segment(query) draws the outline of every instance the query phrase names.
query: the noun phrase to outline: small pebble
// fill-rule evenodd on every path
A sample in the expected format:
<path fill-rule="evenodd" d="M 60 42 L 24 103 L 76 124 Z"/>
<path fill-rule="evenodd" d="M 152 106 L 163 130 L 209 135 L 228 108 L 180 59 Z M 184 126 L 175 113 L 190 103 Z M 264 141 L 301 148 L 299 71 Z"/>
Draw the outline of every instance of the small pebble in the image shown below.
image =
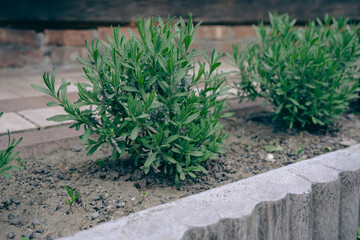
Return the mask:
<path fill-rule="evenodd" d="M 17 227 L 21 227 L 23 225 L 21 220 L 17 220 L 15 219 L 9 223 L 11 224 L 9 225 L 13 225 Z"/>
<path fill-rule="evenodd" d="M 276 162 L 274 159 L 274 155 L 269 153 L 268 153 L 265 158 L 266 161 L 274 163 Z"/>
<path fill-rule="evenodd" d="M 12 211 L 16 209 L 16 205 L 12 204 L 13 205 L 9 205 L 8 208 L 9 211 Z"/>
<path fill-rule="evenodd" d="M 92 219 L 94 219 L 100 216 L 99 212 L 94 212 L 92 215 Z"/>
<path fill-rule="evenodd" d="M 11 234 L 10 232 L 7 236 L 8 239 L 14 239 L 15 235 L 12 231 Z"/>
<path fill-rule="evenodd" d="M 99 177 L 103 179 L 106 178 L 106 173 L 105 172 L 101 172 L 99 176 L 101 176 Z"/>
<path fill-rule="evenodd" d="M 32 222 L 33 228 L 37 227 L 36 226 L 41 224 L 40 220 L 38 219 L 33 219 Z"/>
<path fill-rule="evenodd" d="M 73 148 L 74 151 L 76 152 L 80 152 L 82 149 L 82 147 L 78 145 L 74 145 Z"/>
<path fill-rule="evenodd" d="M 341 145 L 349 147 L 348 146 L 356 145 L 357 143 L 357 141 L 352 139 L 348 139 L 350 140 L 344 140 L 339 142 Z"/>
<path fill-rule="evenodd" d="M 17 205 L 20 204 L 20 199 L 16 197 L 15 198 L 11 198 L 11 202 L 17 204 Z"/>
<path fill-rule="evenodd" d="M 15 218 L 15 215 L 11 213 L 8 215 L 8 219 L 11 220 Z"/>

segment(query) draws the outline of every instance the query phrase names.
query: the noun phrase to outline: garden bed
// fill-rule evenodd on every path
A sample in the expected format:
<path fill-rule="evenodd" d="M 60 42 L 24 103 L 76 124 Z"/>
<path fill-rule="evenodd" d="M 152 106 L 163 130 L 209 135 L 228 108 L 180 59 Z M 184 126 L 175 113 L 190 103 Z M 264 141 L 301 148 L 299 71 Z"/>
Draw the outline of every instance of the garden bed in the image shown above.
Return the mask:
<path fill-rule="evenodd" d="M 180 187 L 175 187 L 172 180 L 164 177 L 156 177 L 151 174 L 146 175 L 125 163 L 131 159 L 125 158 L 118 162 L 107 161 L 105 157 L 111 153 L 110 149 L 102 148 L 91 156 L 87 156 L 83 146 L 74 146 L 70 149 L 60 150 L 55 151 L 50 154 L 27 159 L 27 169 L 15 174 L 11 180 L 1 178 L 0 219 L 0 239 L 19 239 L 23 235 L 35 239 L 54 239 L 60 237 L 73 235 L 77 231 L 90 228 L 101 223 L 117 219 L 138 211 L 200 192 L 277 168 L 320 155 L 329 151 L 334 151 L 360 142 L 360 116 L 352 113 L 345 114 L 329 128 L 312 131 L 285 130 L 279 124 L 271 122 L 271 114 L 267 109 L 256 107 L 236 110 L 234 116 L 223 120 L 224 128 L 230 136 L 226 141 L 225 154 L 220 159 L 208 162 L 209 175 L 203 175 L 196 181 L 188 180 L 182 183 Z M 80 199 L 73 206 L 71 212 L 65 202 L 68 198 L 64 185 L 72 187 L 81 193 Z M 96 165 L 95 160 L 100 160 Z"/>

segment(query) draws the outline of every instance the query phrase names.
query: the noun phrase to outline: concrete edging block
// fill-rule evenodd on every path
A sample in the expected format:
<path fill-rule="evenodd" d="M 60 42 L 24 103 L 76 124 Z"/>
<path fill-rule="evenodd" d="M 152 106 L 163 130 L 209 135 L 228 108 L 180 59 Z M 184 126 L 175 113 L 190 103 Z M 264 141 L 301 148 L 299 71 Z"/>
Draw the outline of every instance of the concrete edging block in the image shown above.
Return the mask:
<path fill-rule="evenodd" d="M 115 221 L 102 224 L 88 230 L 79 232 L 72 237 L 62 238 L 62 240 L 87 239 L 105 240 L 122 239 L 244 239 L 287 239 L 291 240 L 302 239 L 355 239 L 359 219 L 360 189 L 360 144 L 349 148 L 322 155 L 309 160 L 290 165 L 197 194 L 135 213 Z"/>

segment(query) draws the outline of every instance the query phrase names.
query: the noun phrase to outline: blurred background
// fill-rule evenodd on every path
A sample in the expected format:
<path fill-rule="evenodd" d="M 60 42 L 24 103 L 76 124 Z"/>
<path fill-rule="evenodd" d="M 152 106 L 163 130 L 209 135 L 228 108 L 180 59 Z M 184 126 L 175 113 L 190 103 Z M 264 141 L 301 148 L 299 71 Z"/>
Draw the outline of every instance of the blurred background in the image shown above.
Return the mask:
<path fill-rule="evenodd" d="M 22 68 L 42 66 L 60 66 L 77 64 L 76 57 L 83 57 L 88 54 L 83 40 L 104 39 L 105 34 L 110 34 L 110 25 L 122 27 L 122 32 L 126 33 L 130 30 L 136 32 L 136 16 L 154 16 L 159 15 L 165 19 L 168 15 L 186 18 L 192 13 L 195 22 L 203 21 L 197 33 L 197 40 L 193 46 L 198 49 L 211 50 L 215 48 L 219 51 L 231 51 L 233 43 L 242 43 L 254 38 L 255 34 L 251 25 L 260 21 L 268 22 L 268 11 L 274 11 L 281 13 L 287 13 L 298 19 L 298 24 L 304 24 L 308 19 L 323 18 L 326 13 L 336 16 L 343 15 L 348 17 L 355 22 L 360 21 L 360 0 L 263 0 L 259 1 L 251 0 L 209 0 L 205 1 L 183 0 L 162 1 L 146 0 L 127 1 L 123 0 L 67 0 L 59 1 L 37 0 L 13 0 L 9 1 L 1 0 L 0 5 L 0 68 Z"/>

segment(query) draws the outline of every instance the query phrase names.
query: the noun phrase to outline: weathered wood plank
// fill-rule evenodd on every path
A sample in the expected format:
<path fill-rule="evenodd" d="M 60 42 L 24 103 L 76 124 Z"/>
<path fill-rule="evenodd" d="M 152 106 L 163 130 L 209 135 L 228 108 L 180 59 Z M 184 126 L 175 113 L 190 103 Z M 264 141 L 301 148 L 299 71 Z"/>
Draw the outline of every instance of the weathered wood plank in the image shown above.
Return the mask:
<path fill-rule="evenodd" d="M 345 15 L 355 20 L 360 20 L 360 0 L 207 0 L 203 1 L 187 0 L 138 0 L 134 1 L 126 0 L 66 0 L 60 1 L 38 0 L 0 0 L 0 21 L 17 21 L 21 22 L 32 21 L 43 21 L 83 23 L 86 22 L 107 23 L 124 23 L 136 21 L 136 14 L 151 16 L 159 15 L 165 17 L 169 15 L 174 16 L 180 16 L 187 17 L 191 12 L 196 20 L 203 20 L 204 23 L 241 23 L 256 22 L 259 20 L 267 20 L 268 12 L 273 11 L 280 13 L 287 12 L 295 17 L 300 21 L 304 21 L 318 17 L 322 17 L 327 13 L 334 15 Z"/>

